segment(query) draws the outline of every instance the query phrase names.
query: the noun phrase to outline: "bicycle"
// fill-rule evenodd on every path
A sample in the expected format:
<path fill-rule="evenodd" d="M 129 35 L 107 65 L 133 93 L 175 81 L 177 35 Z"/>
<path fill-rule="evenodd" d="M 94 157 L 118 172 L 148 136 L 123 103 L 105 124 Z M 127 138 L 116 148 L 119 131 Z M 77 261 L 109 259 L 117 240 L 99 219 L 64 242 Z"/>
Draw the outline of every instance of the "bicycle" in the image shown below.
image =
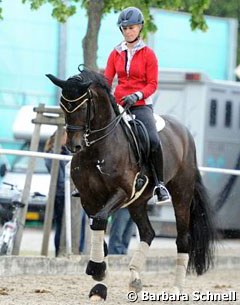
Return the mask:
<path fill-rule="evenodd" d="M 24 208 L 25 204 L 21 202 L 21 192 L 18 192 L 13 198 L 11 204 L 13 208 L 13 212 L 11 220 L 5 222 L 1 230 L 0 237 L 0 256 L 7 255 L 12 255 L 15 239 L 18 229 L 20 225 L 19 216 L 20 215 L 19 210 L 23 208 Z"/>

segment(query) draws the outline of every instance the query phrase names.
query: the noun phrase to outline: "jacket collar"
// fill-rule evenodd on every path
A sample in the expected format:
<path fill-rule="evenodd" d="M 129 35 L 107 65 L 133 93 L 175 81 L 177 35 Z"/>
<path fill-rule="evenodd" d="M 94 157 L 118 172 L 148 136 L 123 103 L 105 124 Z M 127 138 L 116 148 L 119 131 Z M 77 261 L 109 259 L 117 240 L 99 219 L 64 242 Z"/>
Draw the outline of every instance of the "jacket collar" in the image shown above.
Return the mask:
<path fill-rule="evenodd" d="M 120 53 L 123 51 L 124 51 L 128 49 L 127 46 L 126 41 L 124 41 L 122 42 L 115 47 L 115 50 Z M 134 53 L 138 51 L 146 46 L 142 39 L 140 39 L 136 45 L 135 45 L 133 49 L 134 51 Z"/>

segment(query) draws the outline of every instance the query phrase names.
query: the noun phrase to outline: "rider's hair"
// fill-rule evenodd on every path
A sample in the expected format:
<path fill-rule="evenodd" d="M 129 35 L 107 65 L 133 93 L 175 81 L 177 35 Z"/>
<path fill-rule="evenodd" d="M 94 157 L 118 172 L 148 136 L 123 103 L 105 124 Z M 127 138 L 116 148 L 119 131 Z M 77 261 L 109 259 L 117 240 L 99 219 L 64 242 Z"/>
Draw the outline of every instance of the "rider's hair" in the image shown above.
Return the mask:
<path fill-rule="evenodd" d="M 56 134 L 57 130 L 46 140 L 44 148 L 44 152 L 52 152 L 53 150 Z M 65 128 L 62 129 L 62 133 L 61 137 L 64 137 L 66 133 L 66 132 Z"/>

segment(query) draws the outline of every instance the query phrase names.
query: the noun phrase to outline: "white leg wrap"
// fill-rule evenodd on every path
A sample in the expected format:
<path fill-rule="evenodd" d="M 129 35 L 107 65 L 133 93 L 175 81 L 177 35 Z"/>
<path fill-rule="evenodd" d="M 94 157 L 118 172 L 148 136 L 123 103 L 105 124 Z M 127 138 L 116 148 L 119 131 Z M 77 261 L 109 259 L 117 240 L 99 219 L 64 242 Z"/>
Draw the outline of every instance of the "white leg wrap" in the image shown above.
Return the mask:
<path fill-rule="evenodd" d="M 135 280 L 136 278 L 138 279 L 140 275 L 139 275 L 142 270 L 145 263 L 147 254 L 149 249 L 149 245 L 145 242 L 140 242 L 138 249 L 135 252 L 133 256 L 129 265 L 129 268 L 132 274 L 131 278 L 132 276 Z"/>
<path fill-rule="evenodd" d="M 185 281 L 187 268 L 189 259 L 189 255 L 186 253 L 178 253 L 177 256 L 176 272 L 174 286 L 181 293 L 185 285 Z"/>
<path fill-rule="evenodd" d="M 100 263 L 104 261 L 104 230 L 91 230 L 91 245 L 90 256 L 90 260 L 94 262 Z"/>

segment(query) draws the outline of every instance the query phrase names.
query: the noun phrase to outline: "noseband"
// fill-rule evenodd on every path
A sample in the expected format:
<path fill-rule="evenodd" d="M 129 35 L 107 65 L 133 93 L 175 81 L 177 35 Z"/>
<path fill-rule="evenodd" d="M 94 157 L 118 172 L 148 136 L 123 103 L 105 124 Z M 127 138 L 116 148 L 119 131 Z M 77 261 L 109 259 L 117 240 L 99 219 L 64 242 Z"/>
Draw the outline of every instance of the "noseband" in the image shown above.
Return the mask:
<path fill-rule="evenodd" d="M 72 110 L 71 111 L 66 108 L 64 104 L 60 101 L 60 106 L 68 113 L 72 113 L 74 112 L 79 108 L 86 102 L 87 102 L 92 93 L 90 90 L 89 88 L 87 92 L 86 92 L 81 96 L 76 99 L 72 100 L 67 99 L 62 93 L 61 98 L 62 99 L 67 102 L 75 102 L 79 101 L 85 97 L 85 96 L 90 95 L 86 98 L 78 105 Z"/>
<path fill-rule="evenodd" d="M 120 122 L 121 119 L 123 115 L 127 109 L 124 109 L 124 111 L 113 119 L 108 125 L 100 129 L 98 129 L 92 130 L 90 125 L 91 123 L 91 108 L 93 104 L 94 106 L 92 90 L 88 89 L 87 88 L 87 92 L 86 92 L 81 96 L 73 100 L 66 99 L 62 94 L 61 99 L 67 102 L 73 103 L 75 102 L 82 101 L 72 110 L 68 110 L 66 106 L 60 101 L 60 105 L 67 113 L 71 114 L 80 109 L 81 106 L 84 105 L 87 101 L 87 108 L 86 121 L 85 125 L 76 125 L 66 124 L 66 130 L 72 132 L 84 131 L 83 138 L 85 142 L 85 145 L 88 147 L 97 142 L 103 139 L 113 132 L 114 130 Z M 89 136 L 95 134 L 102 132 L 108 129 L 110 127 L 112 128 L 105 134 L 104 135 L 97 138 L 95 140 L 89 141 Z"/>
<path fill-rule="evenodd" d="M 93 95 L 91 90 L 90 89 L 86 89 L 88 90 L 81 96 L 77 98 L 72 100 L 68 99 L 62 94 L 61 99 L 65 101 L 70 103 L 74 103 L 80 101 L 82 101 L 72 110 L 67 109 L 67 108 L 60 100 L 60 105 L 67 113 L 71 114 L 77 111 L 82 106 L 87 102 L 87 116 L 85 125 L 75 125 L 67 124 L 66 122 L 66 130 L 69 131 L 75 132 L 76 131 L 80 131 L 84 130 L 85 132 L 85 134 L 89 132 L 90 128 L 90 123 L 91 119 L 90 117 L 91 109 L 91 105 L 93 101 Z"/>

